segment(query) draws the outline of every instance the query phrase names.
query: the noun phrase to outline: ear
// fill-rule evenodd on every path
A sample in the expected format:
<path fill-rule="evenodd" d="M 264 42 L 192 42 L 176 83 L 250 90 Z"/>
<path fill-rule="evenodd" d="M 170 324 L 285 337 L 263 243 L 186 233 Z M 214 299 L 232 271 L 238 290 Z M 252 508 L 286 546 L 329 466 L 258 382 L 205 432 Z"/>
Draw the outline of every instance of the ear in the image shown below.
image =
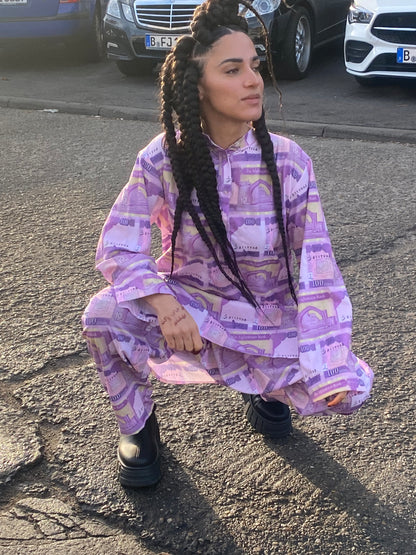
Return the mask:
<path fill-rule="evenodd" d="M 199 96 L 199 100 L 202 101 L 204 97 L 204 90 L 202 85 L 200 84 L 198 84 L 198 90 Z"/>

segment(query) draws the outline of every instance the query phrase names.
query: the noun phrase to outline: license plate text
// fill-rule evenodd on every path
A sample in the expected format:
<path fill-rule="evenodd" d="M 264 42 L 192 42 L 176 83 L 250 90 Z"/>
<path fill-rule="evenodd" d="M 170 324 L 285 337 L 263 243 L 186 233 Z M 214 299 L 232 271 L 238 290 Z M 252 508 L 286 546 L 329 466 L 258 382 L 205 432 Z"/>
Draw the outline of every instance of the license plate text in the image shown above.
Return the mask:
<path fill-rule="evenodd" d="M 147 49 L 157 49 L 170 50 L 175 43 L 179 36 L 175 35 L 145 35 L 145 45 Z"/>
<path fill-rule="evenodd" d="M 397 51 L 397 63 L 401 63 L 416 64 L 416 48 L 398 48 Z"/>

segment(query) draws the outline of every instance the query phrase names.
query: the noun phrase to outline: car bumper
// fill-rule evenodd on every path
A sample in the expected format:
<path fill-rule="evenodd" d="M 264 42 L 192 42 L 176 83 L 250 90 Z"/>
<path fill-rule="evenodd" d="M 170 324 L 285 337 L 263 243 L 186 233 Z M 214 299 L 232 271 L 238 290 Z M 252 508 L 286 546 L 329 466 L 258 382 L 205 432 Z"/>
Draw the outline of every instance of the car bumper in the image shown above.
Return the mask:
<path fill-rule="evenodd" d="M 388 42 L 377 37 L 371 33 L 371 28 L 372 24 L 368 25 L 347 23 L 344 47 L 344 55 L 346 71 L 351 74 L 358 77 L 387 77 L 416 78 L 416 60 L 412 63 L 398 63 L 397 58 L 398 48 L 405 47 L 416 49 L 416 44 L 405 44 Z"/>
<path fill-rule="evenodd" d="M 114 18 L 107 14 L 104 18 L 104 37 L 106 44 L 108 59 L 128 61 L 139 58 L 142 59 L 149 59 L 162 60 L 166 54 L 166 50 L 147 50 L 145 47 L 145 35 L 149 32 L 139 28 L 133 23 Z"/>
<path fill-rule="evenodd" d="M 53 38 L 66 37 L 86 32 L 90 26 L 90 15 L 87 10 L 82 12 L 74 12 L 64 13 L 51 17 L 23 19 L 22 20 L 12 19 L 0 18 L 0 41 L 4 42 L 10 39 L 16 39 Z"/>

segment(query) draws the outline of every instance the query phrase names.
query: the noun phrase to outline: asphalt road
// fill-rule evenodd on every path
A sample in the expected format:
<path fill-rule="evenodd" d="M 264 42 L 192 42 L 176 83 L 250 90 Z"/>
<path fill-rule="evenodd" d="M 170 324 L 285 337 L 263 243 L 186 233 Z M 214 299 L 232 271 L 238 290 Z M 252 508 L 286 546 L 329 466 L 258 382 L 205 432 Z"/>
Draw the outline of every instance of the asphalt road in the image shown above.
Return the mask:
<path fill-rule="evenodd" d="M 127 179 L 137 151 L 159 130 L 155 123 L 2 108 L 0 114 L 1 285 L 0 422 L 0 554 L 85 553 L 243 555 L 333 555 L 355 553 L 365 555 L 410 555 L 415 553 L 415 472 L 414 433 L 416 389 L 415 360 L 416 182 L 411 167 L 415 159 L 415 145 L 304 137 L 296 139 L 315 161 L 315 169 L 336 254 L 355 308 L 354 351 L 374 368 L 376 377 L 372 400 L 354 417 L 303 418 L 294 415 L 295 434 L 284 442 L 272 442 L 254 433 L 244 419 L 240 396 L 228 389 L 206 386 L 178 387 L 155 383 L 155 395 L 161 428 L 163 479 L 155 488 L 136 492 L 121 489 L 116 479 L 115 452 L 117 444 L 117 426 L 80 336 L 79 317 L 89 297 L 104 284 L 93 269 L 94 252 L 100 228 L 112 202 Z M 99 66 L 106 76 L 114 70 L 105 64 Z M 73 80 L 73 89 L 82 90 L 82 81 Z M 14 70 L 11 80 L 25 77 Z M 24 91 L 32 95 L 39 83 Z M 132 86 L 122 79 L 117 87 Z"/>
<path fill-rule="evenodd" d="M 285 131 L 287 122 L 328 124 L 344 126 L 339 131 L 339 136 L 348 136 L 347 126 L 409 130 L 416 132 L 416 80 L 387 82 L 381 86 L 365 88 L 357 84 L 353 77 L 345 73 L 341 41 L 323 48 L 316 52 L 313 66 L 310 75 L 302 81 L 280 81 L 279 85 L 282 92 L 282 108 L 280 108 L 280 99 L 270 83 L 266 83 L 266 104 L 268 118 L 276 121 L 276 130 Z M 38 99 L 63 102 L 68 101 L 97 106 L 119 106 L 132 109 L 157 109 L 157 73 L 146 73 L 136 78 L 128 78 L 119 73 L 114 63 L 86 64 L 74 54 L 70 55 L 63 45 L 31 47 L 0 50 L 0 106 L 9 98 Z M 52 103 L 46 103 L 45 107 L 52 107 Z M 318 134 L 312 127 L 311 134 Z M 300 129 L 299 125 L 288 129 Z M 382 132 L 378 138 L 383 139 Z"/>

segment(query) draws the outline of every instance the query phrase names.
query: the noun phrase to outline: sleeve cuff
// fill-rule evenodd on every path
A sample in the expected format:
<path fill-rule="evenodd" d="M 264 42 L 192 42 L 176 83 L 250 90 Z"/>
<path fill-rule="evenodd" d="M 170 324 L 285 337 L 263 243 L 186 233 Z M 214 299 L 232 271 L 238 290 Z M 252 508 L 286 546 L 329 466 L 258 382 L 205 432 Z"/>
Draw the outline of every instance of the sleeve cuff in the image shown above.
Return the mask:
<path fill-rule="evenodd" d="M 133 285 L 125 289 L 119 289 L 115 288 L 115 295 L 118 303 L 134 300 L 141 299 L 148 296 L 155 294 L 168 294 L 176 297 L 172 289 L 167 285 L 165 281 L 161 279 L 161 281 L 157 282 L 143 290 L 142 288 L 138 288 Z"/>

